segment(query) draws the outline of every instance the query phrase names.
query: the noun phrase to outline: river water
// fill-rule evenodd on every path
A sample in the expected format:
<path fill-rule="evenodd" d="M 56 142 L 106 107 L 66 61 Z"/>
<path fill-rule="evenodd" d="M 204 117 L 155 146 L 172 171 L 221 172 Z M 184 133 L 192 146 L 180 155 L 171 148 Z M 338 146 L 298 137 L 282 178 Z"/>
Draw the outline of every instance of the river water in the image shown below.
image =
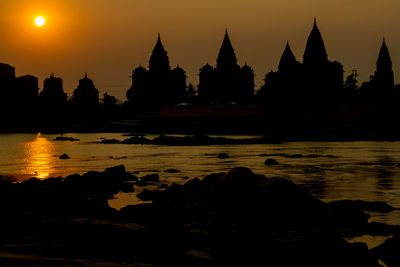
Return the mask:
<path fill-rule="evenodd" d="M 372 201 L 384 201 L 400 209 L 400 168 L 396 166 L 400 161 L 400 142 L 290 142 L 277 144 L 243 145 L 183 146 L 137 145 L 113 144 L 98 144 L 101 138 L 125 140 L 122 134 L 97 133 L 66 135 L 80 139 L 78 142 L 52 141 L 58 135 L 36 134 L 0 134 L 0 174 L 20 181 L 32 177 L 44 178 L 70 175 L 76 173 L 83 173 L 90 170 L 101 171 L 105 168 L 123 164 L 130 171 L 140 171 L 140 176 L 158 172 L 162 183 L 185 183 L 188 178 L 203 177 L 214 172 L 224 172 L 234 167 L 242 166 L 249 167 L 253 172 L 271 177 L 283 177 L 307 186 L 316 197 L 326 201 L 346 199 Z M 110 201 L 110 205 L 116 208 L 120 208 L 128 204 L 134 204 L 139 201 L 134 194 L 118 194 L 115 200 Z M 373 220 L 391 224 L 400 224 L 400 211 L 395 211 L 388 214 L 371 214 Z M 265 158 L 274 158 L 280 164 L 272 166 L 264 166 Z M 218 160 L 217 153 L 227 153 L 231 158 Z M 171 174 L 163 171 L 171 168 L 178 169 L 181 173 Z M 68 154 L 72 159 L 62 161 L 59 156 L 64 153 Z M 276 154 L 272 156 L 259 156 L 263 154 Z M 249 138 L 240 136 L 235 138 Z"/>

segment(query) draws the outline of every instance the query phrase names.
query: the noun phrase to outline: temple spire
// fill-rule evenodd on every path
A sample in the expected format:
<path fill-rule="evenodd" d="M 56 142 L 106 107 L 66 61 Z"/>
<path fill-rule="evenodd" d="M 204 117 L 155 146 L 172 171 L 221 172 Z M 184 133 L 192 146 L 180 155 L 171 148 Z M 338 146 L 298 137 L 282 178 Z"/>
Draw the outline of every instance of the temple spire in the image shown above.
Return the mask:
<path fill-rule="evenodd" d="M 229 37 L 228 31 L 226 28 L 224 39 L 220 49 L 219 54 L 217 60 L 217 67 L 220 68 L 231 68 L 236 66 L 237 64 L 237 59 L 233 48 Z"/>
<path fill-rule="evenodd" d="M 280 70 L 284 70 L 289 68 L 292 67 L 298 63 L 290 47 L 289 42 L 287 42 L 286 46 L 282 55 L 280 61 L 278 68 Z"/>
<path fill-rule="evenodd" d="M 322 38 L 321 34 L 317 26 L 317 22 L 315 17 L 314 19 L 314 23 L 313 28 L 308 38 L 304 55 L 303 57 L 304 63 L 309 63 L 313 64 L 318 63 L 323 63 L 328 61 L 328 58 L 323 39 Z"/>
<path fill-rule="evenodd" d="M 158 36 L 156 44 L 151 55 L 149 64 L 150 66 L 150 71 L 161 71 L 161 72 L 170 70 L 169 61 L 169 59 L 166 51 L 163 45 L 161 40 L 160 33 L 158 33 Z"/>
<path fill-rule="evenodd" d="M 381 48 L 378 56 L 377 63 L 377 70 L 392 70 L 392 63 L 390 55 L 388 48 L 386 44 L 385 38 L 383 38 L 383 40 Z"/>
<path fill-rule="evenodd" d="M 386 44 L 385 38 L 383 38 L 381 49 L 380 49 L 376 65 L 375 80 L 375 82 L 377 86 L 381 91 L 390 90 L 394 87 L 394 74 L 392 68 L 392 63 L 390 55 L 388 48 Z"/>

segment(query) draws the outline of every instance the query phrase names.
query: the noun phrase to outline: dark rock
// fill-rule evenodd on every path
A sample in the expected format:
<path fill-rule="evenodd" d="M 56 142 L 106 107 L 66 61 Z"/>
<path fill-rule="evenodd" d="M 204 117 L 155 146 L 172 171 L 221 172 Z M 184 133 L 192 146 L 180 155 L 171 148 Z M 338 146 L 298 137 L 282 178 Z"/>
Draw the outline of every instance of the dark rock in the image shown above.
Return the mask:
<path fill-rule="evenodd" d="M 67 176 L 64 180 L 65 183 L 70 184 L 77 184 L 82 180 L 81 175 L 77 174 L 75 174 Z"/>
<path fill-rule="evenodd" d="M 253 172 L 249 169 L 244 167 L 239 167 L 231 170 L 217 180 L 216 187 L 217 189 L 221 189 L 221 190 L 233 192 L 235 193 L 241 190 L 245 190 L 247 188 L 254 185 L 257 181 L 257 179 Z"/>
<path fill-rule="evenodd" d="M 345 226 L 350 226 L 354 227 L 361 226 L 365 226 L 368 224 L 368 220 L 371 216 L 362 211 L 362 210 L 359 206 L 354 204 L 353 202 L 339 201 L 335 201 L 328 204 L 331 210 L 335 215 L 337 222 L 335 223 Z"/>
<path fill-rule="evenodd" d="M 122 142 L 116 139 L 105 139 L 100 142 L 103 144 L 119 144 Z"/>
<path fill-rule="evenodd" d="M 75 141 L 80 141 L 80 139 L 76 139 L 72 137 L 59 136 L 61 137 L 56 137 L 56 138 L 52 140 L 57 141 L 72 141 L 70 142 Z"/>
<path fill-rule="evenodd" d="M 71 158 L 66 154 L 65 153 L 58 158 L 60 159 L 64 159 L 62 160 L 69 159 Z"/>
<path fill-rule="evenodd" d="M 227 154 L 225 153 L 219 153 L 217 157 L 220 159 L 226 159 L 231 157 Z"/>
<path fill-rule="evenodd" d="M 389 212 L 395 210 L 395 208 L 384 202 L 377 201 L 375 202 L 370 202 L 358 200 L 354 201 L 350 200 L 339 200 L 341 201 L 336 201 L 330 202 L 334 204 L 338 202 L 341 206 L 342 205 L 354 206 L 365 211 L 383 212 L 381 213 Z"/>
<path fill-rule="evenodd" d="M 182 171 L 175 169 L 167 169 L 169 170 L 165 170 L 164 172 L 169 173 L 178 173 Z"/>
<path fill-rule="evenodd" d="M 144 189 L 141 193 L 137 194 L 137 197 L 142 200 L 145 201 L 151 201 L 153 198 L 154 193 L 151 191 L 147 189 Z"/>
<path fill-rule="evenodd" d="M 124 180 L 127 181 L 138 181 L 139 179 L 137 176 L 131 173 L 126 173 L 124 177 Z"/>
<path fill-rule="evenodd" d="M 146 180 L 138 180 L 136 183 L 136 185 L 141 187 L 151 185 L 155 184 L 154 183 L 145 181 Z"/>
<path fill-rule="evenodd" d="M 23 185 L 27 185 L 32 186 L 39 185 L 43 182 L 42 181 L 35 177 L 30 178 L 29 180 L 22 182 Z"/>
<path fill-rule="evenodd" d="M 209 254 L 203 251 L 195 250 L 190 250 L 185 254 L 184 261 L 184 266 L 208 266 L 210 265 L 212 260 L 212 256 Z"/>
<path fill-rule="evenodd" d="M 380 259 L 387 265 L 390 266 L 400 266 L 400 255 L 399 251 L 400 247 L 400 235 L 397 235 L 392 238 L 387 239 L 384 243 L 370 250 L 370 252 L 377 256 Z"/>
<path fill-rule="evenodd" d="M 275 159 L 269 158 L 264 162 L 265 165 L 270 166 L 279 164 Z"/>
<path fill-rule="evenodd" d="M 388 225 L 383 223 L 375 222 L 370 222 L 369 224 L 362 229 L 362 232 L 366 234 L 373 235 L 378 235 L 385 236 L 394 235 L 400 233 L 400 225 Z"/>
<path fill-rule="evenodd" d="M 61 177 L 53 178 L 55 177 L 53 177 L 51 178 L 46 179 L 42 182 L 45 184 L 49 185 L 53 185 L 62 183 L 64 179 Z"/>
<path fill-rule="evenodd" d="M 120 190 L 125 193 L 128 193 L 135 192 L 134 185 L 132 183 L 128 183 L 124 182 L 126 183 L 122 183 L 120 187 Z"/>
<path fill-rule="evenodd" d="M 294 155 L 289 155 L 286 157 L 291 158 L 303 158 L 303 155 L 301 154 L 292 154 Z"/>
<path fill-rule="evenodd" d="M 142 180 L 146 182 L 159 182 L 159 175 L 157 174 L 150 174 L 152 175 L 147 175 L 143 177 L 139 178 Z"/>
<path fill-rule="evenodd" d="M 126 170 L 124 166 L 123 165 L 119 165 L 114 167 L 108 168 L 104 171 L 104 175 L 112 177 L 121 177 L 125 176 L 126 172 Z"/>
<path fill-rule="evenodd" d="M 163 184 L 159 186 L 159 188 L 164 189 L 168 188 L 168 185 L 167 184 Z"/>

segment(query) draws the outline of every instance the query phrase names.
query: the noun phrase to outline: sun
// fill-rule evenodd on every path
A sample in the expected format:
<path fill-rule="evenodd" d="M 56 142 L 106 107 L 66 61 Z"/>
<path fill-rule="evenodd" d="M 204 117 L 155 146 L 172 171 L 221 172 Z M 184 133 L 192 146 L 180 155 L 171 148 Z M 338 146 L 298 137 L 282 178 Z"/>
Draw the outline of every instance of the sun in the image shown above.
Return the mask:
<path fill-rule="evenodd" d="M 46 22 L 44 17 L 40 16 L 36 18 L 35 21 L 36 26 L 40 27 L 44 26 L 45 22 Z"/>

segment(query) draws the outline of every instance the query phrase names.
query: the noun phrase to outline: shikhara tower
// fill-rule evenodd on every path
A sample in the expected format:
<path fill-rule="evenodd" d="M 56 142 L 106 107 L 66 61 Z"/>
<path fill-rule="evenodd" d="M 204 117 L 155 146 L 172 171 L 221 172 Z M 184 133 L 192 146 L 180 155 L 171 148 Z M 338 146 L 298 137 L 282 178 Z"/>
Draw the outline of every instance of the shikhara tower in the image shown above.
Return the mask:
<path fill-rule="evenodd" d="M 127 98 L 132 105 L 143 106 L 157 109 L 163 105 L 173 105 L 187 101 L 186 100 L 186 75 L 184 70 L 178 66 L 172 70 L 171 69 L 168 55 L 161 40 L 160 33 L 149 60 L 149 70 L 146 70 L 144 67 L 140 66 L 133 71 L 132 78 L 132 86 L 127 92 Z"/>
<path fill-rule="evenodd" d="M 385 41 L 384 39 L 378 56 L 378 57 L 376 65 L 375 80 L 376 86 L 378 90 L 385 91 L 391 91 L 394 87 L 394 74 L 392 68 L 392 63 L 389 51 Z"/>
<path fill-rule="evenodd" d="M 343 66 L 338 62 L 329 60 L 325 45 L 320 31 L 317 25 L 316 19 L 314 19 L 313 27 L 307 41 L 303 57 L 303 64 L 297 61 L 288 43 L 287 43 L 279 63 L 278 72 L 271 72 L 266 75 L 265 81 L 265 85 L 260 89 L 259 94 L 275 105 L 280 105 L 283 103 L 288 102 L 291 106 L 300 104 L 313 105 L 319 105 L 328 102 L 338 102 L 343 89 Z"/>
<path fill-rule="evenodd" d="M 219 51 L 215 68 L 208 64 L 207 64 L 200 69 L 199 97 L 201 102 L 206 104 L 215 103 L 244 103 L 250 101 L 254 94 L 254 72 L 247 64 L 242 67 L 239 66 L 237 62 L 237 58 L 227 30 L 226 29 L 224 38 L 221 47 Z"/>

